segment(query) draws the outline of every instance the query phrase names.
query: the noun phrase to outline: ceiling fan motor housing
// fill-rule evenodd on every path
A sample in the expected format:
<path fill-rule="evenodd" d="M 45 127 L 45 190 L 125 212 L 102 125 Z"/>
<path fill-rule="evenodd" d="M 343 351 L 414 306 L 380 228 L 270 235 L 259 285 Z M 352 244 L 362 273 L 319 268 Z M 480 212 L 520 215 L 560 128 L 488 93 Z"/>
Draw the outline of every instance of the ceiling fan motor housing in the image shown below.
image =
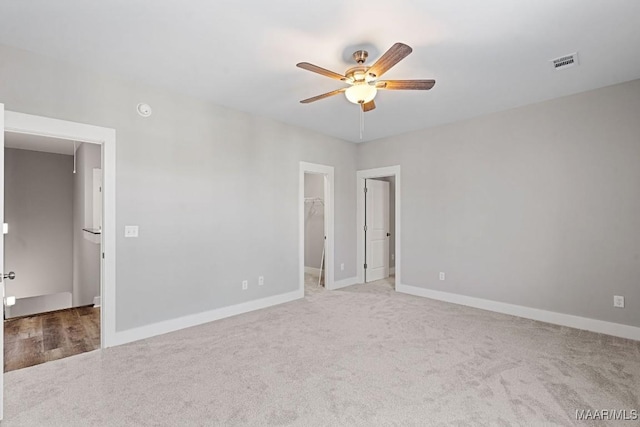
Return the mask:
<path fill-rule="evenodd" d="M 355 84 L 356 83 L 364 82 L 368 83 L 374 80 L 373 76 L 368 73 L 369 67 L 361 66 L 357 66 L 351 68 L 346 71 L 345 75 L 348 81 Z"/>

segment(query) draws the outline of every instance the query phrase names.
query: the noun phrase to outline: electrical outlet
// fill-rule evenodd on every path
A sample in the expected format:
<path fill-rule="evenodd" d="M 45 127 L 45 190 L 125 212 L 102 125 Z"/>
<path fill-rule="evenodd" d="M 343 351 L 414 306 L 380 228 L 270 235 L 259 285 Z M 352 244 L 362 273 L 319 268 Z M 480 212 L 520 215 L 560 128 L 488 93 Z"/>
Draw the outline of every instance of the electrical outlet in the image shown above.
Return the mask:
<path fill-rule="evenodd" d="M 614 307 L 619 308 L 624 308 L 625 304 L 624 303 L 624 296 L 614 296 Z"/>
<path fill-rule="evenodd" d="M 344 263 L 341 263 L 340 266 L 341 271 L 344 271 L 345 265 Z"/>
<path fill-rule="evenodd" d="M 258 284 L 259 286 L 263 286 L 264 284 L 264 278 L 263 276 L 259 276 L 258 280 Z"/>
<path fill-rule="evenodd" d="M 246 280 L 242 281 L 242 288 L 243 290 L 247 290 L 248 288 L 248 282 L 249 281 Z"/>
<path fill-rule="evenodd" d="M 439 275 L 439 280 L 444 281 L 445 279 L 445 274 L 444 272 L 440 272 Z"/>

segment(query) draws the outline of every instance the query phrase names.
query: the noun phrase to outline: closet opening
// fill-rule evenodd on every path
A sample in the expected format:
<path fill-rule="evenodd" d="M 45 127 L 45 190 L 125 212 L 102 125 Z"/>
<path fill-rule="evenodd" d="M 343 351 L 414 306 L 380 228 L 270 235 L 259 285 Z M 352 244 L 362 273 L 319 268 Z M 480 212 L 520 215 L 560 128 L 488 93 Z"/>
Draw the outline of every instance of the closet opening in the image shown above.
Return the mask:
<path fill-rule="evenodd" d="M 299 169 L 299 217 L 299 285 L 298 290 L 300 298 L 333 289 L 334 283 L 334 167 L 304 162 L 300 162 Z"/>
<path fill-rule="evenodd" d="M 325 289 L 326 279 L 326 244 L 325 221 L 325 176 L 321 174 L 311 173 L 304 173 L 304 285 L 305 295 L 316 292 L 320 292 Z"/>

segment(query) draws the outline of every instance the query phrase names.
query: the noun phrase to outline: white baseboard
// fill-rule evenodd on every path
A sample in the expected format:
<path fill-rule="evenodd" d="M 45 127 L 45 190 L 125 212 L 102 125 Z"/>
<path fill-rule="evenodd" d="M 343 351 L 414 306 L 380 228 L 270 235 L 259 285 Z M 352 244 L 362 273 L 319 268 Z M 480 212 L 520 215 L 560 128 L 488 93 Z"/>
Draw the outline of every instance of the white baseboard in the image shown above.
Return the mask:
<path fill-rule="evenodd" d="M 160 335 L 194 326 L 237 315 L 269 307 L 299 299 L 304 297 L 304 290 L 301 292 L 299 290 L 289 293 L 268 297 L 218 309 L 152 324 L 128 330 L 116 332 L 111 345 L 115 346 Z"/>
<path fill-rule="evenodd" d="M 333 284 L 332 290 L 335 290 L 349 286 L 359 283 L 358 278 L 356 277 L 350 277 L 352 278 L 341 279 L 343 280 L 335 281 Z"/>
<path fill-rule="evenodd" d="M 310 267 L 304 267 L 305 273 L 306 274 L 311 274 L 317 276 L 319 276 L 321 270 L 318 268 Z"/>
<path fill-rule="evenodd" d="M 93 303 L 94 307 L 100 307 L 101 305 L 101 296 L 95 296 L 93 300 Z"/>
<path fill-rule="evenodd" d="M 555 312 L 478 298 L 427 289 L 403 284 L 396 285 L 396 291 L 408 294 L 491 311 L 520 317 L 568 327 L 600 333 L 635 340 L 640 340 L 640 328 L 631 326 Z"/>

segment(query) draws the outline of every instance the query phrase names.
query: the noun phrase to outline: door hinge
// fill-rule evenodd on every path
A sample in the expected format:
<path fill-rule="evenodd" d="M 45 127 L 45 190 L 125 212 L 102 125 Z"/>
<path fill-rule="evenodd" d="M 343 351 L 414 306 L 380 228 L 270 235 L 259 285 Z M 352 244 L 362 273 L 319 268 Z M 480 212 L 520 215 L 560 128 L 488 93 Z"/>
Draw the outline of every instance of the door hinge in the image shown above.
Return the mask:
<path fill-rule="evenodd" d="M 105 256 L 104 252 L 102 252 L 102 253 L 102 257 L 104 260 Z"/>
<path fill-rule="evenodd" d="M 366 269 L 367 269 L 367 265 L 365 262 L 364 267 Z"/>
<path fill-rule="evenodd" d="M 367 227 L 365 224 L 364 229 L 365 233 L 367 231 Z"/>
<path fill-rule="evenodd" d="M 367 194 L 368 190 L 365 186 L 364 191 L 365 194 L 366 192 Z"/>

